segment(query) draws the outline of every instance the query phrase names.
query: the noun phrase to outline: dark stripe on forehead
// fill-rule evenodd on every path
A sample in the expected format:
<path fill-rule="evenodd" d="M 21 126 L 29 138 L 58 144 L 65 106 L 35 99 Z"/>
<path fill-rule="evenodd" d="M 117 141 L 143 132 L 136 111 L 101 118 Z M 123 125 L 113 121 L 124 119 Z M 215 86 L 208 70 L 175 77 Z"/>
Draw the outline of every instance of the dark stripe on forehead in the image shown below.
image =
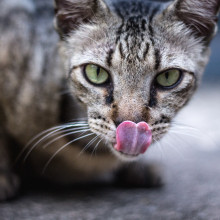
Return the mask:
<path fill-rule="evenodd" d="M 146 45 L 146 47 L 143 54 L 143 59 L 145 60 L 147 55 L 149 51 L 149 48 L 150 46 L 148 42 Z"/>
<path fill-rule="evenodd" d="M 161 57 L 160 52 L 158 49 L 155 49 L 155 70 L 158 70 L 160 66 L 161 61 Z"/>
<path fill-rule="evenodd" d="M 150 40 L 153 46 L 155 45 L 154 37 L 154 33 L 153 28 L 150 22 L 149 21 L 148 27 L 150 36 Z"/>
<path fill-rule="evenodd" d="M 151 87 L 150 94 L 150 98 L 148 106 L 151 107 L 153 107 L 157 105 L 157 92 L 155 86 L 156 85 L 152 85 Z"/>
<path fill-rule="evenodd" d="M 160 6 L 158 6 L 154 8 L 149 18 L 149 22 L 148 26 L 150 37 L 150 41 L 151 41 L 153 46 L 155 46 L 154 33 L 153 27 L 152 25 L 152 21 L 155 15 L 159 12 L 160 8 Z M 158 49 L 153 49 L 155 50 L 154 54 L 155 58 L 155 70 L 158 70 L 160 66 L 161 61 L 161 57 L 160 52 Z"/>
<path fill-rule="evenodd" d="M 112 65 L 112 59 L 114 52 L 114 50 L 112 49 L 110 49 L 106 58 L 106 62 L 109 67 L 113 66 Z"/>
<path fill-rule="evenodd" d="M 125 57 L 122 46 L 122 43 L 120 41 L 119 46 L 119 51 L 122 59 L 123 58 L 124 60 Z"/>
<path fill-rule="evenodd" d="M 153 29 L 152 25 L 149 23 L 148 27 L 150 35 L 151 41 L 153 41 L 154 32 Z M 155 44 L 153 43 L 152 43 L 153 45 Z"/>
<path fill-rule="evenodd" d="M 142 19 L 142 24 L 141 25 L 142 31 L 146 31 L 146 20 L 144 19 Z"/>
<path fill-rule="evenodd" d="M 122 23 L 119 27 L 116 34 L 116 45 L 120 39 L 121 35 L 123 31 L 124 23 L 124 19 L 122 19 Z"/>
<path fill-rule="evenodd" d="M 149 18 L 149 22 L 148 27 L 150 35 L 150 39 L 152 43 L 153 47 L 155 43 L 155 42 L 153 38 L 154 36 L 154 31 L 152 25 L 152 21 L 157 12 L 159 11 L 160 7 L 158 6 L 155 8 L 154 8 Z"/>

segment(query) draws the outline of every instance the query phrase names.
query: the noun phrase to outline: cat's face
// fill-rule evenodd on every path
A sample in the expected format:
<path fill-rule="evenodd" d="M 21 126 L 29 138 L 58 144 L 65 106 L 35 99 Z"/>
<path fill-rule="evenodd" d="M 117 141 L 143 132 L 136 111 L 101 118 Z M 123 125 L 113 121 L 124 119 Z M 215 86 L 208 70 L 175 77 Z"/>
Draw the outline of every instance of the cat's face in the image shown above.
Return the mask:
<path fill-rule="evenodd" d="M 182 5 L 175 3 L 171 4 L 127 3 L 118 4 L 115 8 L 115 12 L 110 11 L 103 2 L 93 5 L 92 1 L 87 1 L 87 12 L 95 9 L 96 16 L 90 18 L 82 23 L 82 16 L 79 23 L 75 20 L 77 27 L 69 25 L 71 30 L 65 37 L 64 45 L 69 73 L 70 84 L 74 95 L 86 106 L 88 114 L 88 122 L 91 130 L 105 140 L 110 149 L 122 158 L 136 158 L 139 153 L 128 155 L 115 149 L 116 141 L 117 127 L 125 121 L 130 121 L 135 123 L 146 122 L 152 135 L 152 142 L 159 141 L 167 131 L 174 116 L 187 102 L 195 90 L 207 63 L 209 54 L 207 44 L 210 37 L 214 32 L 214 25 L 209 31 L 209 36 L 202 36 L 202 32 L 195 34 L 194 29 L 190 29 L 184 19 L 184 23 L 180 18 L 185 9 L 185 4 L 178 18 L 176 10 Z M 57 0 L 57 6 L 64 10 L 64 6 Z M 68 2 L 76 7 L 79 3 Z M 60 21 L 64 21 L 58 19 L 58 29 Z"/>

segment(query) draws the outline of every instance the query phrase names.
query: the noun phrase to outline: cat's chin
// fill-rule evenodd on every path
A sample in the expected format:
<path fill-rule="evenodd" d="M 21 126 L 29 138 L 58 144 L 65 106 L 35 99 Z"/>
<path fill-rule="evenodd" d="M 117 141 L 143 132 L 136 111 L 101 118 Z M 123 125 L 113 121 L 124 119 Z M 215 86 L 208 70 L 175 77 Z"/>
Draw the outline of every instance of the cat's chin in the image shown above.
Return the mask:
<path fill-rule="evenodd" d="M 130 162 L 137 160 L 138 160 L 141 155 L 141 154 L 134 155 L 126 154 L 122 152 L 115 150 L 114 145 L 111 145 L 110 148 L 113 154 L 119 159 L 123 161 Z"/>

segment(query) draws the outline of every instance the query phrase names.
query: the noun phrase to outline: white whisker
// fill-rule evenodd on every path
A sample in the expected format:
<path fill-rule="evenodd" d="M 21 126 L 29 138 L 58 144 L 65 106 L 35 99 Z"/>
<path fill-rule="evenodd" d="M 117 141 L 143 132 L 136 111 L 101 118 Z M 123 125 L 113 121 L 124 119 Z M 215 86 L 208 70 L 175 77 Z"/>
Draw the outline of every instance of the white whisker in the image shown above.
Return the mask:
<path fill-rule="evenodd" d="M 152 139 L 155 141 L 156 145 L 158 148 L 160 152 L 161 156 L 162 159 L 164 156 L 164 151 L 161 149 L 163 149 L 162 146 L 161 142 L 160 142 L 154 138 Z"/>
<path fill-rule="evenodd" d="M 64 132 L 71 130 L 73 131 L 74 130 L 83 129 L 88 127 L 89 126 L 85 127 L 81 127 L 81 126 L 77 128 L 74 128 L 73 130 L 72 126 L 64 126 L 56 130 L 51 132 L 44 136 L 34 144 L 37 145 L 41 142 L 48 138 L 48 137 L 52 137 L 61 133 Z M 64 130 L 65 129 L 67 130 Z"/>
<path fill-rule="evenodd" d="M 192 133 L 184 133 L 176 131 L 176 132 L 171 131 L 171 134 L 173 134 L 180 139 L 181 139 L 181 141 L 185 143 L 186 146 L 191 146 L 189 147 L 196 146 L 194 147 L 198 146 L 202 147 L 201 144 L 202 142 L 202 144 L 208 140 L 209 141 L 209 145 L 213 146 L 214 147 L 218 146 L 216 142 L 215 141 L 211 136 L 206 133 L 205 136 L 202 136 L 201 133 L 193 135 Z M 184 138 L 183 135 L 195 138 L 198 144 L 195 145 L 194 143 L 192 146 L 191 142 L 192 144 L 192 139 L 188 138 Z"/>
<path fill-rule="evenodd" d="M 176 130 L 170 130 L 170 133 L 178 134 L 187 136 L 199 139 L 201 138 L 201 136 L 199 137 L 198 135 L 194 135 L 190 133 L 184 132 L 180 132 L 179 130 L 179 132 Z"/>
<path fill-rule="evenodd" d="M 28 142 L 26 146 L 28 146 L 41 136 L 47 133 L 48 132 L 52 131 L 52 133 L 53 133 L 60 130 L 72 127 L 88 126 L 88 123 L 80 123 L 80 124 L 77 122 L 73 124 L 71 121 L 70 123 L 68 123 L 58 126 L 53 127 L 44 131 L 43 131 L 37 135 L 32 139 Z M 56 131 L 53 131 L 54 130 Z"/>
<path fill-rule="evenodd" d="M 187 127 L 179 125 L 178 125 L 171 126 L 171 129 L 175 129 L 188 130 L 192 131 L 199 132 L 199 130 L 195 128 L 191 127 Z"/>
<path fill-rule="evenodd" d="M 82 118 L 79 118 L 74 121 L 64 124 L 47 129 L 41 132 L 32 138 L 24 147 L 21 151 L 16 158 L 14 162 L 14 166 L 16 164 L 21 157 L 30 146 L 33 143 L 38 139 L 41 137 L 43 137 L 36 143 L 35 143 L 31 150 L 32 151 L 41 141 L 54 133 L 58 132 L 58 131 L 73 127 L 78 127 L 78 129 L 83 126 L 88 126 L 88 124 L 85 120 L 88 118 L 86 117 Z M 49 133 L 49 134 L 46 133 L 50 132 Z M 45 135 L 46 134 L 48 135 Z"/>
<path fill-rule="evenodd" d="M 175 128 L 175 127 L 184 129 L 188 129 L 193 130 L 199 132 L 201 131 L 198 129 L 198 128 L 187 125 L 182 123 L 176 122 L 172 122 L 171 124 L 171 128 Z"/>
<path fill-rule="evenodd" d="M 178 146 L 180 145 L 176 144 L 176 142 L 175 141 L 175 145 L 174 147 L 174 143 L 172 143 L 173 138 L 172 136 L 172 140 L 167 141 L 163 140 L 163 142 L 173 149 L 182 159 L 185 159 L 183 155 L 183 151 L 182 153 L 179 148 L 175 147 Z"/>
<path fill-rule="evenodd" d="M 75 131 L 84 129 L 88 128 L 86 129 L 90 128 L 87 126 L 83 126 L 85 127 L 71 128 L 66 129 L 66 128 L 59 130 L 56 132 L 50 133 L 39 140 L 36 144 L 37 145 L 41 142 L 45 141 L 46 139 L 51 138 L 60 134 L 69 132 L 70 131 Z"/>
<path fill-rule="evenodd" d="M 103 139 L 103 137 L 95 146 L 92 152 L 91 157 L 92 157 L 94 153 L 98 147 L 98 146 Z"/>
<path fill-rule="evenodd" d="M 90 133 L 90 134 L 85 135 L 75 139 L 69 142 L 58 149 L 52 156 L 45 165 L 43 169 L 42 173 L 46 173 L 45 172 L 48 166 L 57 154 L 60 152 L 66 147 L 74 142 L 76 142 L 76 141 L 89 136 L 94 135 L 94 133 Z"/>
<path fill-rule="evenodd" d="M 82 149 L 78 155 L 79 156 L 85 152 L 94 142 L 98 139 L 99 135 L 96 135 L 96 137 L 92 138 L 93 139 L 89 141 L 86 146 Z"/>
<path fill-rule="evenodd" d="M 41 132 L 29 141 L 22 150 L 17 157 L 15 161 L 16 164 L 17 162 L 20 158 L 22 155 L 28 148 L 32 143 L 43 135 L 47 133 L 47 132 L 51 132 L 48 134 L 51 134 L 66 128 L 66 125 L 62 125 L 60 126 L 52 127 L 52 128 L 45 130 Z M 44 139 L 45 135 L 44 137 L 40 139 L 36 144 L 35 142 L 35 145 L 39 144 L 37 143 Z"/>
<path fill-rule="evenodd" d="M 75 132 L 70 132 L 66 134 L 60 136 L 50 141 L 41 148 L 46 149 L 49 145 L 62 138 L 70 135 L 76 134 L 81 132 L 85 133 L 84 132 L 90 131 L 90 129 L 81 129 L 83 130 L 73 131 Z"/>
<path fill-rule="evenodd" d="M 44 149 L 48 146 L 53 143 L 59 139 L 61 139 L 61 138 L 72 134 L 79 133 L 84 131 L 88 131 L 91 129 L 82 129 L 84 130 L 73 131 L 75 132 L 70 132 L 66 134 L 60 136 L 50 141 L 42 147 Z M 27 153 L 23 160 L 24 163 L 26 161 L 28 157 L 31 153 L 39 144 L 41 142 L 46 139 L 44 138 L 46 137 L 44 137 L 40 139 L 37 143 L 33 145 Z M 49 137 L 49 135 L 45 135 L 48 137 Z M 65 132 L 64 130 L 63 132 Z"/>
<path fill-rule="evenodd" d="M 73 119 L 69 122 L 72 123 L 77 123 L 81 122 L 82 123 L 86 123 L 88 126 L 87 120 L 86 122 L 87 118 L 88 117 L 81 117 L 83 118 Z"/>

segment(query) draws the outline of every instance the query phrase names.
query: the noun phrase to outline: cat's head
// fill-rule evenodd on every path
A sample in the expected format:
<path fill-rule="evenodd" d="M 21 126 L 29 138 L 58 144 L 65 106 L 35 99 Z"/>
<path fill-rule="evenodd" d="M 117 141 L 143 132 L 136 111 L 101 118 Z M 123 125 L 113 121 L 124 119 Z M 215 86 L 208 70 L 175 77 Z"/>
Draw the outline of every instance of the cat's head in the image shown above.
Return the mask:
<path fill-rule="evenodd" d="M 101 0 L 56 0 L 56 27 L 61 37 L 62 47 L 65 54 L 70 83 L 74 96 L 87 107 L 88 121 L 91 130 L 105 140 L 110 148 L 121 158 L 134 158 L 139 154 L 144 152 L 150 143 L 159 140 L 167 132 L 172 119 L 191 97 L 200 81 L 209 57 L 209 44 L 216 31 L 217 15 L 220 5 L 220 0 L 179 0 L 164 3 L 156 1 L 128 1 L 112 3 L 108 5 Z M 124 145 L 120 148 L 116 142 L 116 134 L 118 143 L 126 145 L 134 140 L 133 145 L 126 150 Z M 147 132 L 142 138 L 142 129 Z M 145 143 L 145 147 L 141 146 L 141 141 Z"/>

